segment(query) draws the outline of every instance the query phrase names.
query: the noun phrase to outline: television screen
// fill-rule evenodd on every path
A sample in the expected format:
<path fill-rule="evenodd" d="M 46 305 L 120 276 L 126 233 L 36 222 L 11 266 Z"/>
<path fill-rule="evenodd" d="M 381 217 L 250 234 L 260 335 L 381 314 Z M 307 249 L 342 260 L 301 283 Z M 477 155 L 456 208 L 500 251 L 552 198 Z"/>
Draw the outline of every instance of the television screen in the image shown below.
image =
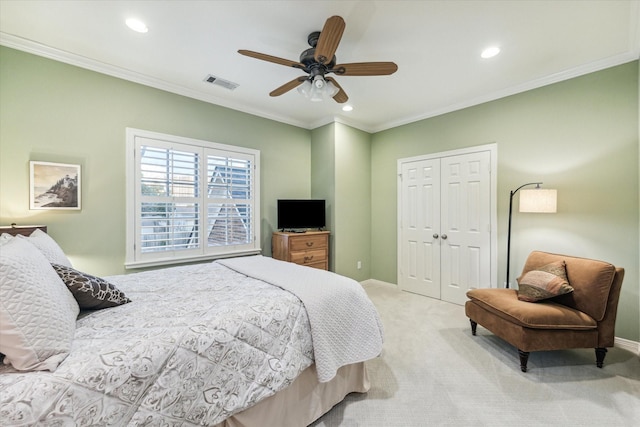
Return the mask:
<path fill-rule="evenodd" d="M 325 225 L 325 200 L 301 199 L 279 199 L 277 202 L 277 228 L 282 230 L 289 229 L 309 229 L 313 228 L 322 229 Z"/>

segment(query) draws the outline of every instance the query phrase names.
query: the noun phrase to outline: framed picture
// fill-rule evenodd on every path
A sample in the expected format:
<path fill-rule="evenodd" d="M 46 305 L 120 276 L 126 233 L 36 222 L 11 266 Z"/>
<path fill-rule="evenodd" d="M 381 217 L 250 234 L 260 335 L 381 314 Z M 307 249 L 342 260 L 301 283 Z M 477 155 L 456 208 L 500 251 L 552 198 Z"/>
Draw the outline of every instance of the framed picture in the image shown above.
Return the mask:
<path fill-rule="evenodd" d="M 35 210 L 81 210 L 81 165 L 34 161 L 30 161 L 30 209 Z"/>

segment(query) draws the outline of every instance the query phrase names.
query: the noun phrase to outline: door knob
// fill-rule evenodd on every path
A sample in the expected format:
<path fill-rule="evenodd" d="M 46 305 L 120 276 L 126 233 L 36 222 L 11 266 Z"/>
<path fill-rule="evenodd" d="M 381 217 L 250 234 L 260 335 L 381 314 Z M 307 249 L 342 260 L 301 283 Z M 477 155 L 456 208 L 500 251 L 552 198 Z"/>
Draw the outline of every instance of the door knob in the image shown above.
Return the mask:
<path fill-rule="evenodd" d="M 448 236 L 445 234 L 443 234 L 442 237 L 443 240 L 446 240 Z"/>
<path fill-rule="evenodd" d="M 440 236 L 436 233 L 434 233 L 432 237 L 435 239 L 438 239 L 439 237 Z"/>

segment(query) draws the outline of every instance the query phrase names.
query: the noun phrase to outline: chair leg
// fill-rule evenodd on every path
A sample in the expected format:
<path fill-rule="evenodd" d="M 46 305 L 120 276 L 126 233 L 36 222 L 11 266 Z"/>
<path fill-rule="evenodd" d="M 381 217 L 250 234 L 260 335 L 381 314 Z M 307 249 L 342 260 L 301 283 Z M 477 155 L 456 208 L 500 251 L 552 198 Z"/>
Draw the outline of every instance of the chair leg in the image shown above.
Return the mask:
<path fill-rule="evenodd" d="M 596 358 L 596 364 L 598 368 L 602 368 L 603 366 L 603 362 L 607 352 L 607 348 L 595 348 Z"/>
<path fill-rule="evenodd" d="M 518 351 L 520 359 L 521 371 L 523 372 L 527 372 L 527 366 L 529 355 L 531 353 L 518 349 Z"/>
<path fill-rule="evenodd" d="M 472 332 L 472 335 L 476 335 L 477 326 L 477 322 L 474 321 L 470 319 L 471 328 Z"/>

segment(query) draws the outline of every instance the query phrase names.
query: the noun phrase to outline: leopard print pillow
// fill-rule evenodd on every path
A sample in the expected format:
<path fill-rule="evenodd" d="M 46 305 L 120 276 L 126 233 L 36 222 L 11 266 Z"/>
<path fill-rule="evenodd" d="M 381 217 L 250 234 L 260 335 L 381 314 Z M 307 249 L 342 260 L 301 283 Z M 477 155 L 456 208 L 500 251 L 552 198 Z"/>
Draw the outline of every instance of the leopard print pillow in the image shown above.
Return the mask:
<path fill-rule="evenodd" d="M 71 292 L 79 305 L 80 309 L 85 309 L 94 310 L 122 305 L 131 301 L 125 294 L 110 283 L 101 278 L 84 273 L 63 265 L 56 264 L 52 264 L 53 268 Z"/>

